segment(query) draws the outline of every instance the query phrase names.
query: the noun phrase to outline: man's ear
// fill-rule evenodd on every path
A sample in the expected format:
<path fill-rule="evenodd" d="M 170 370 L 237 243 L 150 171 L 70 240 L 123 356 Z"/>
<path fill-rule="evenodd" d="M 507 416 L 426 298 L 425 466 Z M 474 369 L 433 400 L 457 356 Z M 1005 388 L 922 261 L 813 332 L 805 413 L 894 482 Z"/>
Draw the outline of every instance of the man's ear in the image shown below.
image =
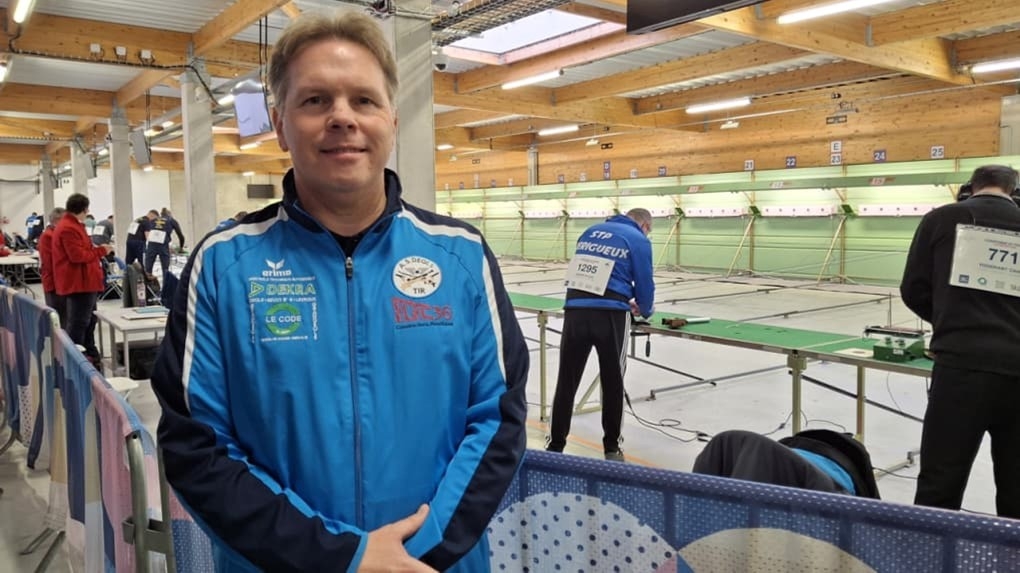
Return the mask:
<path fill-rule="evenodd" d="M 271 119 L 280 149 L 286 152 L 289 152 L 289 147 L 286 141 L 283 128 L 283 118 L 277 106 L 274 105 L 271 109 Z"/>

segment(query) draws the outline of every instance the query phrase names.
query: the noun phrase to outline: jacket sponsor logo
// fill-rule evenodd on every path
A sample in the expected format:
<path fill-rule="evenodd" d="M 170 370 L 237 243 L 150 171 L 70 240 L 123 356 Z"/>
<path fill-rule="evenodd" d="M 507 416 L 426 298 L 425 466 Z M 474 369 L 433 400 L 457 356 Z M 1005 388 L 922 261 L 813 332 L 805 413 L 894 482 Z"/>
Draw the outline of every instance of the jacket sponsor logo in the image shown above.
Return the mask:
<path fill-rule="evenodd" d="M 413 298 L 421 298 L 429 296 L 439 288 L 442 280 L 442 271 L 434 261 L 423 257 L 413 256 L 402 259 L 395 265 L 392 276 L 395 287 L 402 293 Z"/>
<path fill-rule="evenodd" d="M 302 323 L 302 316 L 300 311 L 295 305 L 287 303 L 278 303 L 269 308 L 265 316 L 265 324 L 268 330 L 275 336 L 289 336 L 299 329 Z"/>
<path fill-rule="evenodd" d="M 451 305 L 433 305 L 405 299 L 394 296 L 391 300 L 394 313 L 394 320 L 398 328 L 405 328 L 418 326 L 441 325 L 453 325 L 453 311 Z"/>
<path fill-rule="evenodd" d="M 270 270 L 266 270 L 262 271 L 262 277 L 286 277 L 291 276 L 292 272 L 291 270 L 283 270 L 285 260 L 283 259 L 276 262 L 266 259 L 265 261 Z"/>

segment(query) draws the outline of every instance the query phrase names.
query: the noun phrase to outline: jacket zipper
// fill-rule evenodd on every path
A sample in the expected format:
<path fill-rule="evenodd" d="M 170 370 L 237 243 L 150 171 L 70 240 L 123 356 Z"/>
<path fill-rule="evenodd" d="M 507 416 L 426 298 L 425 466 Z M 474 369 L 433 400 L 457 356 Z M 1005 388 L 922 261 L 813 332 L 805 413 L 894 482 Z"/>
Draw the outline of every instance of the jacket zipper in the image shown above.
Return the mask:
<path fill-rule="evenodd" d="M 354 289 L 353 280 L 354 266 L 353 259 L 349 254 L 345 261 L 345 271 L 347 280 L 349 355 L 350 361 L 352 399 L 354 423 L 355 476 L 356 521 L 359 528 L 364 528 L 363 490 L 362 477 L 363 472 L 362 463 L 360 417 L 356 365 L 355 331 L 354 326 L 355 315 L 354 310 Z"/>

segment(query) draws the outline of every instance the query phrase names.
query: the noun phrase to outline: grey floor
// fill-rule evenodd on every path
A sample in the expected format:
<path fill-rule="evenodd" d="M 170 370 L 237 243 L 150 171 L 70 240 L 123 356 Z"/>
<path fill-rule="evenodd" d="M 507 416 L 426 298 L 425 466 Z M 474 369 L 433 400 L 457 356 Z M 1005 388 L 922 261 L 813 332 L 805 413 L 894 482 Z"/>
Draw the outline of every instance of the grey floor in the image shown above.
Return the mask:
<path fill-rule="evenodd" d="M 791 383 L 782 355 L 659 336 L 652 338 L 648 361 L 701 378 L 732 376 L 714 386 L 702 385 L 667 392 L 660 389 L 695 380 L 632 359 L 627 366 L 626 386 L 633 407 L 624 418 L 624 449 L 629 462 L 688 472 L 704 444 L 694 432 L 711 435 L 731 428 L 770 434 L 775 439 L 791 434 Z M 897 298 L 894 289 L 760 278 L 723 278 L 680 272 L 658 272 L 657 309 L 683 313 L 825 331 L 860 336 L 865 326 L 883 324 L 917 327 L 919 323 Z M 46 474 L 25 468 L 25 448 L 16 444 L 0 461 L 0 550 L 0 572 L 34 571 L 46 547 L 24 557 L 18 554 L 42 528 L 49 482 Z M 867 408 L 866 443 L 876 467 L 887 468 L 906 460 L 908 451 L 916 449 L 920 440 L 921 423 L 875 407 Z M 918 418 L 924 415 L 927 379 L 869 371 L 866 390 L 871 400 Z M 805 427 L 854 431 L 856 405 L 853 399 L 805 382 L 803 404 Z M 504 280 L 511 292 L 556 296 L 562 295 L 562 265 L 503 261 Z M 986 440 L 975 464 L 964 501 L 966 511 L 994 513 L 994 485 Z M 583 456 L 602 457 L 600 413 L 575 414 L 567 452 Z M 543 448 L 547 425 L 539 419 L 540 392 L 537 342 L 531 341 L 532 365 L 529 382 L 529 447 Z M 897 503 L 912 502 L 917 464 L 878 478 L 883 499 Z M 856 389 L 855 370 L 842 364 L 810 363 L 805 374 L 850 392 Z M 128 398 L 153 433 L 160 411 L 147 382 Z M 547 399 L 551 403 L 558 363 L 558 335 L 549 333 Z M 520 313 L 519 319 L 526 336 L 538 340 L 538 328 L 534 315 Z M 582 388 L 587 388 L 598 372 L 595 359 L 590 358 Z M 66 559 L 61 552 L 46 571 L 67 571 Z M 551 318 L 549 327 L 558 331 L 562 322 Z M 644 358 L 644 340 L 638 344 L 638 355 Z M 732 296 L 692 300 L 724 293 Z M 759 374 L 739 375 L 762 369 L 771 369 Z M 0 430 L 0 444 L 8 434 Z M 655 389 L 656 400 L 647 399 Z M 590 402 L 597 404 L 597 390 Z"/>

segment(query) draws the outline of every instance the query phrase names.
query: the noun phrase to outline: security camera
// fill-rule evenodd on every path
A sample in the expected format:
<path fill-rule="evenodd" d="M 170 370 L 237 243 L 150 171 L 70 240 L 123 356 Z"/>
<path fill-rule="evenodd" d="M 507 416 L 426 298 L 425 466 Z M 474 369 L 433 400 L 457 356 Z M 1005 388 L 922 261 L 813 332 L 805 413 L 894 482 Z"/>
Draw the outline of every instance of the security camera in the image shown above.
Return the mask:
<path fill-rule="evenodd" d="M 440 50 L 436 53 L 433 54 L 433 64 L 434 68 L 438 71 L 445 71 L 447 68 L 449 60 L 448 56 Z"/>

